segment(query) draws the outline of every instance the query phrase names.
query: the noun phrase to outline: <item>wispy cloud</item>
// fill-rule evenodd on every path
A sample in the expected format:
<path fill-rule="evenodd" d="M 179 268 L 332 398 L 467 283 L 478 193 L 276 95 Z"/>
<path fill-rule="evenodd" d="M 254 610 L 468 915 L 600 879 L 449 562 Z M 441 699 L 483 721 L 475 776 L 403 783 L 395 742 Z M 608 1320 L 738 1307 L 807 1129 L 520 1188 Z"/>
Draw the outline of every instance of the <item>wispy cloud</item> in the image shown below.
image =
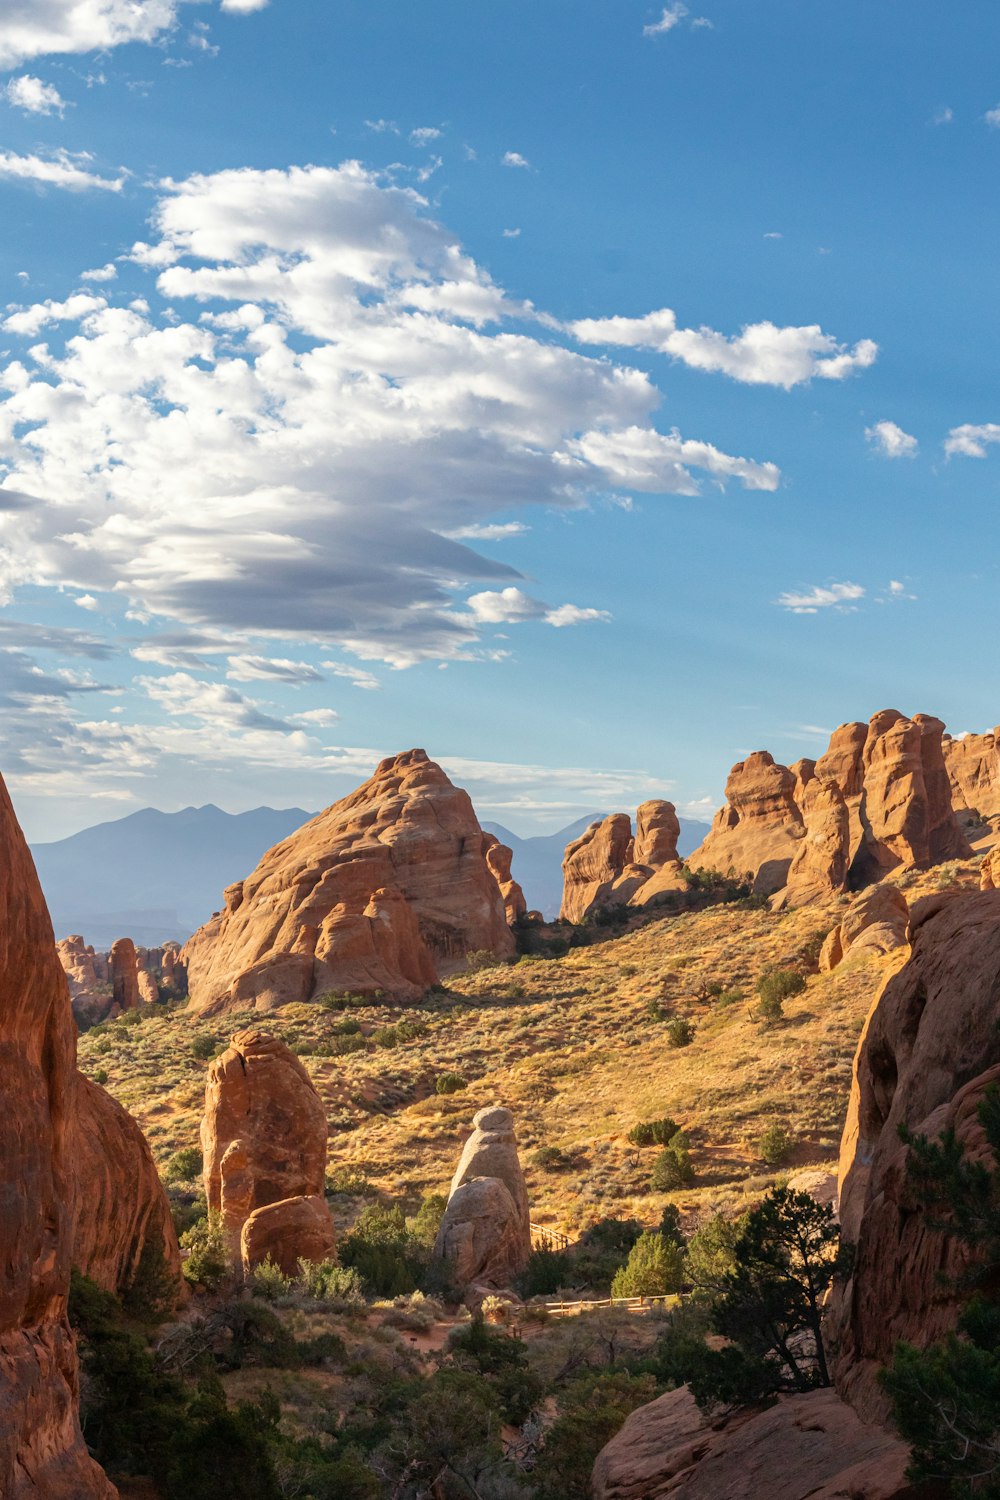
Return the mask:
<path fill-rule="evenodd" d="M 530 169 L 531 164 L 522 154 L 516 151 L 506 151 L 501 159 L 501 164 L 509 167 L 525 169 Z"/>
<path fill-rule="evenodd" d="M 805 591 L 789 591 L 781 593 L 775 602 L 780 606 L 796 614 L 814 614 L 823 609 L 843 610 L 852 608 L 856 602 L 865 596 L 866 591 L 862 586 L 849 582 L 840 582 L 811 588 Z"/>
<path fill-rule="evenodd" d="M 687 6 L 678 0 L 670 4 L 663 9 L 660 19 L 643 27 L 643 37 L 656 37 L 667 33 L 677 27 L 684 18 L 689 14 Z"/>
<path fill-rule="evenodd" d="M 953 109 L 947 105 L 936 110 L 931 118 L 931 124 L 935 126 L 940 126 L 951 124 L 954 119 Z"/>
<path fill-rule="evenodd" d="M 915 457 L 918 451 L 918 442 L 915 437 L 907 433 L 897 424 L 888 420 L 882 420 L 865 429 L 865 436 L 873 448 L 883 456 L 890 459 L 909 458 Z"/>
<path fill-rule="evenodd" d="M 73 154 L 61 150 L 48 159 L 33 154 L 24 156 L 8 151 L 0 151 L 0 179 L 17 180 L 75 191 L 99 190 L 120 192 L 127 177 L 123 170 L 116 179 L 104 178 L 89 170 L 86 164 L 91 158 L 86 154 Z"/>
<path fill-rule="evenodd" d="M 983 119 L 991 128 L 1000 128 L 1000 103 L 998 105 L 984 114 Z"/>

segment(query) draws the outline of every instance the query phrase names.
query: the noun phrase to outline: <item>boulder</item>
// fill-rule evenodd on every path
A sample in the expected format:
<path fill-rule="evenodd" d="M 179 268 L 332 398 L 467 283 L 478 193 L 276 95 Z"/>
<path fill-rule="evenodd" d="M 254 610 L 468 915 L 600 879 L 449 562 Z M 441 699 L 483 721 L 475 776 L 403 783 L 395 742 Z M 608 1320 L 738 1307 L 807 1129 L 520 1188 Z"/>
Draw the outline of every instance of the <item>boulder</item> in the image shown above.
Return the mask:
<path fill-rule="evenodd" d="M 34 866 L 6 791 L 0 781 L 0 1098 L 0 1172 L 4 1185 L 0 1232 L 0 1493 L 8 1500 L 113 1500 L 117 1492 L 88 1454 L 78 1422 L 78 1355 L 66 1315 L 77 1192 L 74 1170 L 76 1094 L 75 1031 L 65 978 Z"/>
<path fill-rule="evenodd" d="M 789 1190 L 806 1193 L 822 1206 L 829 1206 L 836 1211 L 838 1194 L 838 1177 L 836 1171 L 828 1171 L 821 1167 L 800 1169 L 788 1178 L 786 1185 Z"/>
<path fill-rule="evenodd" d="M 882 1419 L 887 1407 L 874 1376 L 900 1338 L 923 1346 L 954 1325 L 960 1306 L 950 1279 L 965 1265 L 965 1248 L 929 1227 L 914 1200 L 907 1178 L 908 1149 L 899 1138 L 899 1126 L 933 1136 L 951 1124 L 975 1154 L 984 1147 L 974 1109 L 986 1086 L 1000 1076 L 1000 892 L 982 893 L 946 892 L 916 902 L 911 913 L 912 954 L 902 969 L 887 980 L 865 1024 L 855 1061 L 853 1083 L 841 1150 L 840 1211 L 844 1240 L 857 1246 L 853 1275 L 832 1299 L 831 1318 L 835 1336 L 837 1387 L 866 1418 Z"/>
<path fill-rule="evenodd" d="M 840 923 L 826 938 L 819 959 L 819 969 L 824 972 L 832 971 L 850 952 L 865 952 L 881 955 L 903 947 L 908 943 L 909 909 L 905 896 L 898 887 L 884 882 L 864 890 L 849 906 Z"/>
<path fill-rule="evenodd" d="M 500 1106 L 481 1109 L 473 1119 L 473 1131 L 466 1143 L 450 1187 L 449 1200 L 434 1249 L 435 1257 L 454 1261 L 456 1280 L 465 1285 L 475 1280 L 503 1287 L 527 1264 L 531 1243 L 527 1190 L 518 1156 L 512 1112 Z"/>
<path fill-rule="evenodd" d="M 1000 847 L 989 851 L 980 865 L 980 889 L 985 890 L 1000 889 Z"/>
<path fill-rule="evenodd" d="M 513 927 L 525 917 L 527 908 L 523 890 L 517 881 L 513 879 L 511 871 L 513 851 L 492 834 L 484 832 L 482 836 L 484 856 L 488 867 L 497 883 L 503 901 L 507 923 Z"/>
<path fill-rule="evenodd" d="M 180 1256 L 170 1208 L 148 1145 L 138 1125 L 121 1105 L 90 1080 L 79 1078 L 74 1123 L 73 1173 L 77 1183 L 77 1211 L 72 1254 L 73 1264 L 105 1290 L 121 1295 L 129 1290 L 141 1266 L 156 1269 L 181 1293 Z"/>
<path fill-rule="evenodd" d="M 482 832 L 470 800 L 421 749 L 383 761 L 368 781 L 266 853 L 254 873 L 225 891 L 225 909 L 195 934 L 183 950 L 193 1011 L 210 1014 L 251 1004 L 263 1010 L 295 1000 L 307 1000 L 330 989 L 382 990 L 399 998 L 414 998 L 431 984 L 463 965 L 468 952 L 486 950 L 506 959 L 515 949 L 498 884 L 484 856 Z"/>
<path fill-rule="evenodd" d="M 916 1494 L 904 1478 L 909 1452 L 906 1445 L 879 1427 L 867 1425 L 830 1389 L 781 1398 L 767 1410 L 752 1409 L 720 1423 L 706 1424 L 686 1387 L 681 1387 L 634 1411 L 596 1459 L 592 1481 L 593 1500 L 765 1500 L 903 1500 Z"/>
<path fill-rule="evenodd" d="M 636 814 L 636 828 L 632 858 L 634 864 L 656 870 L 667 864 L 678 864 L 677 842 L 680 835 L 680 824 L 673 804 L 663 800 L 652 800 L 640 804 Z"/>
<path fill-rule="evenodd" d="M 209 1210 L 219 1214 L 229 1259 L 234 1266 L 241 1262 L 241 1237 L 244 1224 L 257 1209 L 297 1197 L 322 1197 L 324 1189 L 328 1130 L 325 1109 L 302 1063 L 283 1042 L 255 1028 L 234 1034 L 229 1048 L 209 1065 L 201 1137 L 205 1190 Z"/>
<path fill-rule="evenodd" d="M 771 895 L 785 885 L 793 859 L 806 832 L 803 815 L 795 799 L 797 780 L 790 768 L 777 764 L 769 751 L 758 751 L 732 767 L 726 786 L 726 805 L 716 814 L 708 835 L 687 861 L 692 868 L 711 869 L 750 881 L 756 894 Z"/>
<path fill-rule="evenodd" d="M 298 1272 L 299 1261 L 319 1262 L 333 1258 L 337 1250 L 333 1222 L 324 1198 L 319 1195 L 289 1197 L 255 1209 L 244 1222 L 241 1233 L 241 1260 L 244 1271 L 248 1272 L 269 1259 L 286 1275 L 293 1276 Z"/>
<path fill-rule="evenodd" d="M 137 955 L 133 941 L 128 938 L 121 938 L 114 943 L 110 951 L 110 967 L 113 992 L 113 1002 L 122 1012 L 137 1008 L 140 999 L 138 981 Z"/>

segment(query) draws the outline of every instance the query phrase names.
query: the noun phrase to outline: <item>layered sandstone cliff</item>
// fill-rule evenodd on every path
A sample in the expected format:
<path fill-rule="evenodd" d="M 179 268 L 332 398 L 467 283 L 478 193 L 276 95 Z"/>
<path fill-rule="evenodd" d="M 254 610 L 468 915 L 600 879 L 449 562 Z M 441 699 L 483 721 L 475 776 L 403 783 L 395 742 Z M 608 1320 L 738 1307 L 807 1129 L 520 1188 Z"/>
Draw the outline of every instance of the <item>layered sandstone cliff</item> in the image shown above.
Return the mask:
<path fill-rule="evenodd" d="M 254 873 L 226 890 L 224 910 L 190 939 L 184 950 L 193 1010 L 211 1013 L 248 1006 L 264 1010 L 336 989 L 411 998 L 463 964 L 468 952 L 486 950 L 507 958 L 516 947 L 505 914 L 504 898 L 484 853 L 483 835 L 470 800 L 421 749 L 383 761 L 368 781 L 265 854 Z"/>
<path fill-rule="evenodd" d="M 108 1500 L 117 1493 L 87 1454 L 78 1420 L 78 1371 L 75 1344 L 66 1316 L 77 1194 L 74 1165 L 76 1092 L 75 1033 L 65 979 L 56 954 L 52 929 L 35 871 L 5 788 L 0 781 L 0 1098 L 0 1168 L 6 1186 L 0 1224 L 0 1494 L 13 1500 Z"/>

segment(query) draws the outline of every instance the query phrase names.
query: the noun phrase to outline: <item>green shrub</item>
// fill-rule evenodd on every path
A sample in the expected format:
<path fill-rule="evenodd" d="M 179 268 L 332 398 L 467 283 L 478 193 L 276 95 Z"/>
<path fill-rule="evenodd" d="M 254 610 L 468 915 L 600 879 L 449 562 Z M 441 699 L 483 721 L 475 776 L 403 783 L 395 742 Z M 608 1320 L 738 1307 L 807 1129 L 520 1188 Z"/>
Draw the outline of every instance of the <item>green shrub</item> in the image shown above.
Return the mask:
<path fill-rule="evenodd" d="M 544 1394 L 541 1380 L 529 1367 L 526 1352 L 521 1342 L 490 1328 L 480 1316 L 451 1335 L 448 1347 L 453 1363 L 459 1368 L 474 1371 L 484 1378 L 493 1391 L 505 1420 L 515 1426 L 522 1426 Z"/>
<path fill-rule="evenodd" d="M 194 1037 L 190 1044 L 191 1055 L 195 1058 L 203 1061 L 213 1058 L 219 1050 L 219 1045 L 215 1038 L 202 1034 Z"/>
<path fill-rule="evenodd" d="M 228 1268 L 221 1226 L 217 1215 L 211 1214 L 206 1218 L 198 1221 L 181 1236 L 180 1247 L 188 1252 L 182 1267 L 184 1278 L 193 1284 L 205 1285 L 209 1290 L 217 1288 L 226 1277 Z"/>
<path fill-rule="evenodd" d="M 656 1145 L 667 1145 L 677 1134 L 680 1128 L 677 1122 L 667 1116 L 656 1120 L 638 1123 L 629 1132 L 627 1138 L 632 1144 L 642 1147 Z"/>
<path fill-rule="evenodd" d="M 489 950 L 476 950 L 466 954 L 466 972 L 470 974 L 497 967 L 501 964 L 495 953 Z"/>
<path fill-rule="evenodd" d="M 387 1208 L 372 1204 L 364 1209 L 350 1232 L 343 1240 L 340 1249 L 341 1262 L 346 1267 L 354 1267 L 362 1278 L 367 1289 L 374 1296 L 385 1298 L 406 1294 L 416 1289 L 422 1268 L 421 1248 L 408 1233 L 402 1209 L 397 1206 Z"/>
<path fill-rule="evenodd" d="M 344 1164 L 327 1173 L 325 1184 L 326 1194 L 334 1195 L 373 1197 L 377 1196 L 377 1190 L 369 1180 L 364 1171 L 348 1164 Z"/>
<path fill-rule="evenodd" d="M 438 1076 L 435 1086 L 438 1095 L 449 1095 L 465 1089 L 467 1085 L 465 1078 L 457 1072 L 449 1071 Z"/>
<path fill-rule="evenodd" d="M 673 1191 L 692 1182 L 695 1175 L 691 1161 L 687 1138 L 682 1132 L 678 1132 L 657 1158 L 651 1174 L 651 1186 L 658 1191 Z"/>
<path fill-rule="evenodd" d="M 106 1086 L 109 1076 L 107 1069 L 99 1068 L 93 1075 L 93 1081 L 100 1086 Z"/>
<path fill-rule="evenodd" d="M 428 1250 L 433 1246 L 448 1202 L 446 1194 L 436 1193 L 425 1195 L 419 1209 L 410 1226 L 410 1231 L 414 1239 Z"/>
<path fill-rule="evenodd" d="M 200 1178 L 203 1167 L 203 1157 L 201 1149 L 195 1146 L 181 1148 L 166 1161 L 162 1174 L 165 1183 L 190 1182 Z"/>
<path fill-rule="evenodd" d="M 698 1292 L 714 1292 L 722 1285 L 726 1276 L 735 1269 L 735 1247 L 745 1227 L 745 1216 L 738 1219 L 728 1219 L 720 1213 L 707 1220 L 689 1237 L 686 1253 L 686 1278 Z"/>
<path fill-rule="evenodd" d="M 251 1271 L 249 1278 L 249 1284 L 252 1294 L 267 1301 L 273 1302 L 288 1294 L 292 1286 L 292 1279 L 284 1274 L 269 1255 L 265 1260 Z"/>
<path fill-rule="evenodd" d="M 684 1256 L 682 1248 L 656 1231 L 645 1231 L 632 1248 L 627 1263 L 615 1274 L 610 1293 L 614 1297 L 657 1296 L 677 1292 L 682 1284 L 684 1269 Z"/>
<path fill-rule="evenodd" d="M 772 969 L 761 975 L 757 982 L 756 991 L 758 1002 L 756 1013 L 758 1018 L 767 1025 L 773 1025 L 783 1019 L 783 1004 L 785 1000 L 800 993 L 806 986 L 806 979 L 801 973 L 791 970 Z"/>
<path fill-rule="evenodd" d="M 654 1399 L 655 1378 L 648 1374 L 636 1376 L 622 1371 L 604 1371 L 585 1375 L 570 1383 L 560 1397 L 558 1415 L 547 1433 L 544 1447 L 532 1477 L 537 1500 L 584 1500 L 591 1495 L 591 1474 L 597 1454 L 619 1430 L 630 1412 Z"/>
<path fill-rule="evenodd" d="M 670 1046 L 677 1048 L 686 1047 L 693 1042 L 696 1029 L 693 1022 L 684 1017 L 676 1017 L 667 1023 L 666 1034 Z"/>
<path fill-rule="evenodd" d="M 335 1012 L 365 1007 L 371 1005 L 375 997 L 356 993 L 329 991 L 317 997 L 315 1003 L 325 1010 Z"/>
<path fill-rule="evenodd" d="M 757 1148 L 760 1158 L 769 1166 L 776 1167 L 785 1162 L 791 1153 L 794 1144 L 793 1139 L 784 1126 L 776 1122 L 768 1126 L 758 1139 Z"/>
<path fill-rule="evenodd" d="M 745 999 L 744 991 L 738 987 L 732 987 L 721 990 L 715 998 L 715 1005 L 720 1008 L 726 1008 L 743 1003 Z"/>
<path fill-rule="evenodd" d="M 560 1148 L 550 1145 L 540 1147 L 533 1151 L 529 1158 L 530 1163 L 541 1170 L 550 1171 L 563 1170 L 573 1165 L 573 1157 Z"/>
<path fill-rule="evenodd" d="M 319 1262 L 301 1260 L 299 1264 L 297 1283 L 308 1296 L 318 1301 L 336 1303 L 361 1304 L 364 1300 L 362 1276 L 355 1267 L 342 1266 L 332 1259 Z"/>
<path fill-rule="evenodd" d="M 531 1252 L 526 1266 L 516 1279 L 516 1288 L 521 1296 L 526 1299 L 536 1296 L 554 1297 L 562 1288 L 569 1285 L 574 1278 L 573 1260 L 567 1252 L 548 1248 L 539 1248 Z"/>

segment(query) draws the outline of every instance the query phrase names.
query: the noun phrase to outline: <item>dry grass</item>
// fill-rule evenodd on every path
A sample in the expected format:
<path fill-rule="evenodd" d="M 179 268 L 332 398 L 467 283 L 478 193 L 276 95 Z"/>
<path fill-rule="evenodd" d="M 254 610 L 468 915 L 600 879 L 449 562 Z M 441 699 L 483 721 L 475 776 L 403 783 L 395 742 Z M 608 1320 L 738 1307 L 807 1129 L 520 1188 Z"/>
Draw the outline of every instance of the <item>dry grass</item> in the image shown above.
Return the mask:
<path fill-rule="evenodd" d="M 197 1139 L 206 1064 L 192 1055 L 192 1040 L 207 1035 L 221 1048 L 232 1032 L 249 1023 L 264 1025 L 298 1050 L 329 1110 L 331 1169 L 348 1166 L 412 1209 L 426 1192 L 445 1191 L 474 1113 L 485 1104 L 502 1103 L 514 1110 L 535 1221 L 573 1233 L 607 1214 L 653 1222 L 671 1199 L 690 1211 L 739 1203 L 768 1176 L 754 1146 L 766 1125 L 778 1120 L 796 1142 L 788 1168 L 835 1161 L 849 1090 L 852 1059 L 862 1022 L 882 981 L 905 957 L 849 960 L 831 975 L 810 974 L 805 990 L 785 1004 L 785 1021 L 767 1029 L 752 1019 L 753 989 L 760 974 L 773 967 L 803 969 L 846 903 L 836 897 L 826 905 L 783 914 L 726 906 L 656 920 L 635 932 L 552 959 L 533 959 L 460 977 L 418 1009 L 371 1006 L 338 1014 L 303 1004 L 268 1015 L 239 1014 L 208 1022 L 194 1021 L 181 1010 L 147 1012 L 139 1025 L 114 1024 L 80 1039 L 80 1063 L 90 1075 L 106 1070 L 108 1088 L 139 1119 L 158 1161 Z M 689 1133 L 697 1177 L 692 1187 L 668 1196 L 647 1188 L 656 1149 L 637 1151 L 625 1138 L 635 1122 L 668 1114 Z M 423 1033 L 411 1040 L 334 1057 L 315 1055 L 334 1044 L 345 1016 L 358 1020 L 367 1036 L 400 1018 L 420 1023 Z M 975 862 L 900 877 L 910 899 L 947 881 L 976 884 Z M 686 1017 L 697 1027 L 691 1046 L 671 1047 L 666 1026 L 670 1017 Z M 532 1165 L 532 1152 L 542 1144 L 561 1148 L 571 1164 L 549 1171 Z M 468 1081 L 465 1091 L 442 1097 L 433 1092 L 438 1075 L 455 1070 Z M 744 992 L 745 1000 L 721 1005 L 705 993 L 713 983 Z M 352 1217 L 358 1203 L 343 1198 L 343 1219 Z"/>

